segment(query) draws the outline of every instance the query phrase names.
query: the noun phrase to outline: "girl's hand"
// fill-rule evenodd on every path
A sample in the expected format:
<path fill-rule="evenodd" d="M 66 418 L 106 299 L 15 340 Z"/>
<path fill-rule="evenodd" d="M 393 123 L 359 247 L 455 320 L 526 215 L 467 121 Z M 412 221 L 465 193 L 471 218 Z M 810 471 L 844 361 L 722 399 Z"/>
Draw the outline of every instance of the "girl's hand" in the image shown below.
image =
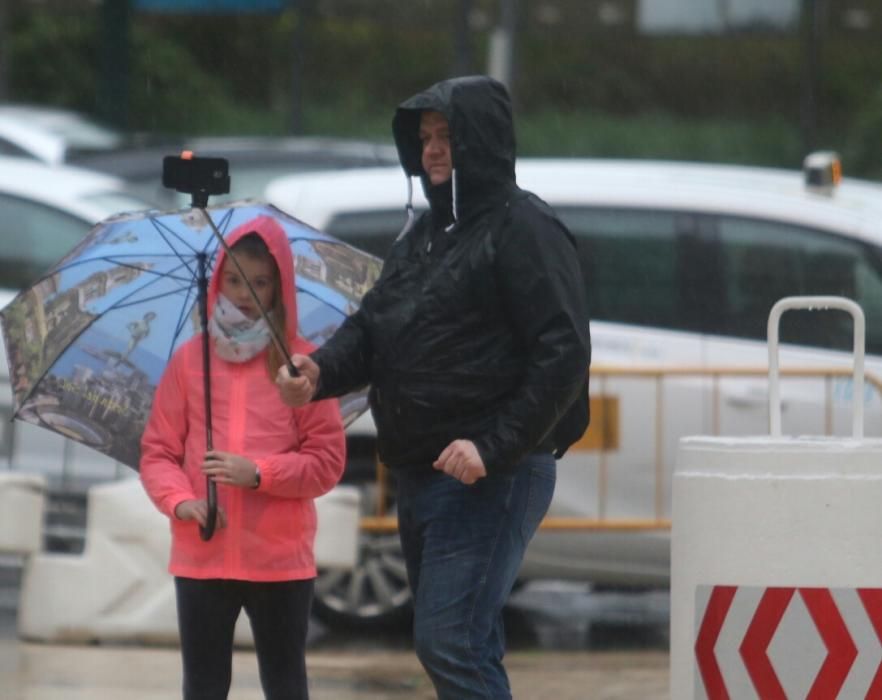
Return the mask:
<path fill-rule="evenodd" d="M 208 505 L 206 500 L 187 500 L 178 504 L 175 509 L 175 516 L 180 520 L 195 520 L 203 527 L 207 526 L 208 516 Z M 217 527 L 222 528 L 226 526 L 226 516 L 224 510 L 218 506 L 217 519 Z"/>
<path fill-rule="evenodd" d="M 227 452 L 214 450 L 206 452 L 205 458 L 201 466 L 203 473 L 217 483 L 244 488 L 253 488 L 256 480 L 257 465 L 252 461 L 242 456 Z"/>

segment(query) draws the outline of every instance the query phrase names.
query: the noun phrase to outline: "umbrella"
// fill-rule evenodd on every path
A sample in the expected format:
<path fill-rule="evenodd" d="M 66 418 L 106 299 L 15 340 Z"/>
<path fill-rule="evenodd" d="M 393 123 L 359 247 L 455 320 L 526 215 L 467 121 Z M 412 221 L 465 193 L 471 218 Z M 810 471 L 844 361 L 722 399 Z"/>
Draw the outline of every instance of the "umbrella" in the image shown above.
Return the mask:
<path fill-rule="evenodd" d="M 179 346 L 201 331 L 198 302 L 201 269 L 209 275 L 223 234 L 260 215 L 273 216 L 286 231 L 295 256 L 299 335 L 320 346 L 357 307 L 362 296 L 379 276 L 382 261 L 307 225 L 268 204 L 250 200 L 171 212 L 143 212 L 116 216 L 99 223 L 70 253 L 0 312 L 14 398 L 14 417 L 56 432 L 91 447 L 137 470 L 141 436 L 150 411 L 154 391 L 168 360 Z M 351 423 L 366 407 L 366 394 L 362 392 L 341 399 L 344 423 Z"/>

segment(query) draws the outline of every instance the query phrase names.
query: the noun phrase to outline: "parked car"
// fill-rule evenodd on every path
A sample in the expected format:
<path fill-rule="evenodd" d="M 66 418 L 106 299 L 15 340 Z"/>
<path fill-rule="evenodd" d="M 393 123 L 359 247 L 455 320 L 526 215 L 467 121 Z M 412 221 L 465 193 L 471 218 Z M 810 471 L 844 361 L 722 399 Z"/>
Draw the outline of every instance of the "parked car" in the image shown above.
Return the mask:
<path fill-rule="evenodd" d="M 102 151 L 121 147 L 128 140 L 124 134 L 75 111 L 40 105 L 14 104 L 0 104 L 0 154 L 33 158 L 47 164 L 61 164 L 78 154 Z"/>
<path fill-rule="evenodd" d="M 162 157 L 177 154 L 184 150 L 192 151 L 195 155 L 226 158 L 229 162 L 231 185 L 229 194 L 212 196 L 211 203 L 261 197 L 266 185 L 274 179 L 297 172 L 397 164 L 397 153 L 392 145 L 365 141 L 316 137 L 192 137 L 146 147 L 121 149 L 83 156 L 75 161 L 83 166 L 118 176 L 126 180 L 136 192 L 169 208 L 189 206 L 190 197 L 162 187 Z"/>
<path fill-rule="evenodd" d="M 18 118 L 4 115 L 0 112 L 0 155 L 27 158 L 47 164 L 54 164 L 63 162 L 65 154 L 65 145 L 61 138 L 44 130 L 34 126 Z"/>
<path fill-rule="evenodd" d="M 62 258 L 98 221 L 121 212 L 154 208 L 152 204 L 133 195 L 120 179 L 74 167 L 50 166 L 29 159 L 0 157 L 0 241 L 0 308 L 4 307 L 15 295 Z M 113 478 L 118 471 L 113 462 L 82 446 L 64 439 L 60 436 L 24 423 L 10 424 L 12 398 L 4 347 L 0 339 L 0 451 L 0 467 L 43 473 L 58 484 L 73 479 L 96 480 Z"/>
<path fill-rule="evenodd" d="M 587 529 L 542 529 L 529 548 L 521 573 L 523 578 L 573 579 L 614 586 L 667 586 L 669 579 L 669 531 L 671 480 L 679 437 L 692 434 L 768 434 L 766 322 L 773 302 L 787 295 L 842 295 L 858 301 L 866 315 L 867 373 L 882 379 L 882 184 L 838 178 L 838 161 L 829 153 L 807 158 L 805 172 L 674 162 L 521 159 L 517 166 L 518 183 L 550 202 L 575 235 L 590 306 L 593 348 L 591 429 L 558 464 L 558 482 L 549 518 L 574 518 Z M 285 176 L 267 186 L 266 199 L 294 216 L 378 255 L 384 256 L 404 223 L 406 183 L 400 167 L 336 173 Z M 327 621 L 371 623 L 394 619 L 408 609 L 409 593 L 395 533 L 363 531 L 361 561 L 355 572 L 322 572 L 316 587 L 317 610 Z M 847 377 L 789 379 L 781 384 L 784 431 L 791 434 L 824 433 L 850 434 L 851 382 Z M 786 314 L 781 326 L 781 366 L 820 368 L 850 366 L 851 320 L 846 314 L 799 311 Z M 346 476 L 373 494 L 373 425 L 368 415 L 349 428 L 351 462 Z M 866 389 L 866 434 L 882 435 L 882 405 L 878 389 Z M 416 207 L 426 207 L 418 182 L 414 185 Z"/>

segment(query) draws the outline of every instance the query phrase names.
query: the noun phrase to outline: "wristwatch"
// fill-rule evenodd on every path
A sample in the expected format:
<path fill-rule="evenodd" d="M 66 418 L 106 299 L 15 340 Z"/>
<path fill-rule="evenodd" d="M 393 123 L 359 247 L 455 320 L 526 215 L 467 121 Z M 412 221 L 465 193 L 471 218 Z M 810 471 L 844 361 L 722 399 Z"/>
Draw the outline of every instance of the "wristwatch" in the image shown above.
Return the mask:
<path fill-rule="evenodd" d="M 255 489 L 259 488 L 261 481 L 261 473 L 259 467 L 255 467 L 254 483 L 251 489 Z"/>

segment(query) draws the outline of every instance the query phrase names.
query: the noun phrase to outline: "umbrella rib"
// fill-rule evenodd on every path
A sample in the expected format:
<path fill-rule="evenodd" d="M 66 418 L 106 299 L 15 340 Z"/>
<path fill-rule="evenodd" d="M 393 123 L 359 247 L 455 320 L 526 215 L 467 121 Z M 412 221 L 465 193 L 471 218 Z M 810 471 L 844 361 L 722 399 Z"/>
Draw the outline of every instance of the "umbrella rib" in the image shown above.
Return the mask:
<path fill-rule="evenodd" d="M 196 247 L 188 243 L 176 232 L 158 218 L 151 218 L 150 221 L 159 234 L 166 242 L 172 250 L 176 250 L 169 242 L 168 238 L 173 237 L 181 242 L 192 250 L 194 254 L 198 252 Z M 218 229 L 223 231 L 232 218 L 233 212 L 233 208 L 226 208 L 226 210 L 220 219 L 219 223 L 215 225 Z M 211 237 L 207 237 L 206 244 L 203 246 L 202 253 L 211 248 L 216 249 L 217 245 Z M 163 231 L 167 232 L 168 236 Z"/>
<path fill-rule="evenodd" d="M 153 284 L 164 278 L 169 278 L 184 281 L 185 277 L 177 277 L 170 275 L 164 275 L 132 265 L 119 263 L 111 258 L 105 258 L 104 261 L 116 262 L 122 266 L 151 273 L 155 276 L 151 281 L 137 288 L 99 314 L 94 314 L 94 318 L 71 339 L 62 352 L 73 346 L 82 334 L 89 329 L 110 310 L 120 308 L 126 308 L 184 291 L 188 298 L 193 287 L 191 283 L 165 293 L 126 303 L 131 298 Z M 14 416 L 17 416 L 21 408 L 31 396 L 39 384 L 54 365 L 55 361 L 47 364 L 43 372 L 32 382 L 29 391 L 24 395 L 16 408 Z M 175 327 L 175 331 L 170 347 L 174 347 L 174 341 L 179 335 L 187 314 L 183 311 L 192 307 L 191 303 L 185 301 L 181 307 L 181 313 Z M 179 268 L 186 266 L 186 262 L 182 260 Z"/>
<path fill-rule="evenodd" d="M 195 272 L 192 266 L 197 254 L 216 250 L 216 246 L 211 237 L 208 237 L 201 251 L 193 245 L 189 244 L 177 233 L 158 218 L 151 218 L 150 221 L 156 231 L 182 263 L 187 269 L 191 276 L 195 278 Z M 193 253 L 193 257 L 188 259 L 181 255 L 171 243 L 170 238 L 178 240 L 190 249 Z"/>
<path fill-rule="evenodd" d="M 167 271 L 162 272 L 132 264 L 113 258 L 105 258 L 104 261 L 115 263 L 121 267 L 126 267 L 132 269 L 137 269 L 153 276 L 154 280 L 150 284 L 161 279 L 170 279 L 185 282 L 189 282 L 193 280 L 193 276 L 184 274 L 178 275 L 177 272 L 183 268 L 190 269 L 185 260 L 177 256 L 169 256 L 177 259 L 180 263 L 178 266 Z"/>
<path fill-rule="evenodd" d="M 131 264 L 113 257 L 95 258 L 84 261 L 78 261 L 55 271 L 51 274 L 58 274 L 71 270 L 74 266 L 91 262 L 106 262 L 115 264 L 120 267 L 136 270 L 152 276 L 152 279 L 136 289 L 132 293 L 138 292 L 160 280 L 167 279 L 183 282 L 186 286 L 193 281 L 193 276 L 179 275 L 175 273 L 186 266 L 186 263 L 181 260 L 179 256 L 169 256 L 177 259 L 182 263 L 171 270 L 165 271 L 157 271 L 150 268 L 139 265 Z M 42 278 L 36 284 L 52 275 L 47 275 Z"/>
<path fill-rule="evenodd" d="M 169 352 L 167 360 L 171 358 L 176 339 L 179 337 L 187 318 L 190 314 L 195 303 L 194 293 L 194 287 L 190 286 L 186 291 L 187 300 L 181 305 L 178 319 L 175 325 L 175 330 L 173 338 L 173 342 L 169 344 Z"/>
<path fill-rule="evenodd" d="M 187 242 L 183 237 L 162 221 L 160 217 L 150 217 L 148 220 L 156 231 L 169 247 L 173 251 L 177 252 L 177 250 L 168 239 L 173 238 L 177 240 L 192 251 L 194 255 L 199 252 L 198 248 Z"/>
<path fill-rule="evenodd" d="M 192 303 L 187 301 L 180 306 L 181 312 L 175 330 L 174 338 L 178 337 L 192 308 Z M 231 207 L 226 210 L 217 223 L 213 224 L 217 231 L 224 234 L 233 217 L 233 208 Z M 211 252 L 213 257 L 216 254 L 219 244 L 214 237 L 209 237 L 206 241 L 203 247 L 203 252 Z M 190 285 L 185 290 L 188 298 L 192 296 L 194 287 Z M 152 221 L 155 227 L 160 222 Z M 203 212 L 209 217 L 207 210 Z M 159 232 L 161 236 L 165 237 L 161 231 Z M 174 346 L 173 342 L 170 346 L 170 349 Z"/>
<path fill-rule="evenodd" d="M 45 368 L 35 380 L 31 384 L 31 388 L 23 397 L 13 414 L 13 418 L 19 415 L 20 410 L 30 397 L 55 364 L 55 361 L 47 364 Z M 92 327 L 97 320 L 103 316 L 96 314 L 93 319 L 76 334 L 65 347 L 61 354 L 73 345 L 83 334 L 87 330 Z"/>
<path fill-rule="evenodd" d="M 175 328 L 169 348 L 169 356 L 182 329 L 192 306 L 191 298 L 194 287 L 194 278 L 179 277 L 170 275 L 161 275 L 155 273 L 154 279 L 133 291 L 111 306 L 108 310 L 115 308 L 125 308 L 137 305 L 167 296 L 183 292 L 185 293 L 185 300 L 180 306 L 181 311 L 175 324 Z M 143 291 L 164 278 L 168 278 L 190 283 L 164 293 L 158 294 L 126 303 L 133 296 Z M 187 267 L 185 261 L 181 260 L 181 264 L 176 269 Z"/>
<path fill-rule="evenodd" d="M 110 308 L 117 309 L 126 308 L 143 304 L 154 300 L 173 295 L 183 293 L 185 294 L 185 299 L 180 306 L 180 313 L 174 327 L 175 328 L 169 348 L 173 348 L 178 337 L 192 308 L 194 301 L 191 299 L 193 290 L 195 289 L 194 285 L 186 286 L 167 292 L 158 294 L 126 303 L 116 303 Z M 170 349 L 169 357 L 172 354 Z"/>
<path fill-rule="evenodd" d="M 60 274 L 90 263 L 113 263 L 121 267 L 138 270 L 158 278 L 168 278 L 186 281 L 192 279 L 193 275 L 175 275 L 174 272 L 182 268 L 186 268 L 192 273 L 192 269 L 187 265 L 187 260 L 179 254 L 163 254 L 137 255 L 133 254 L 129 257 L 141 260 L 152 258 L 168 258 L 177 260 L 182 264 L 170 271 L 156 271 L 147 266 L 147 261 L 142 265 L 126 262 L 124 258 L 130 256 L 123 255 L 106 256 L 84 259 L 80 259 L 52 269 L 33 282 L 31 286 L 38 284 L 56 274 Z"/>
<path fill-rule="evenodd" d="M 97 262 L 114 262 L 120 266 L 138 270 L 159 277 L 167 277 L 184 280 L 189 279 L 184 276 L 177 278 L 170 274 L 156 272 L 148 268 L 146 268 L 119 260 L 114 257 L 99 257 L 83 260 L 78 260 L 53 268 L 36 278 L 29 286 L 33 287 L 47 280 L 57 274 L 63 273 L 85 264 Z M 164 256 L 142 256 L 132 256 L 142 258 L 146 257 L 166 257 Z M 170 257 L 180 257 L 178 256 L 167 256 Z"/>
<path fill-rule="evenodd" d="M 34 380 L 31 384 L 30 388 L 18 403 L 12 417 L 14 418 L 18 416 L 22 407 L 36 390 L 39 385 L 55 364 L 55 361 L 47 364 L 44 370 Z M 105 314 L 95 314 L 93 319 L 78 332 L 66 345 L 62 353 L 74 345 L 78 339 L 98 321 Z M 178 336 L 183 325 L 182 319 L 188 315 L 184 311 L 185 308 L 192 308 L 192 304 L 184 303 L 181 308 L 182 313 L 179 319 L 170 348 L 174 346 L 174 341 Z M 122 306 L 123 308 L 135 305 L 136 302 Z M 119 308 L 118 304 L 111 308 Z M 189 297 L 189 288 L 187 291 Z"/>
<path fill-rule="evenodd" d="M 181 306 L 172 341 L 169 345 L 169 356 L 171 356 L 175 341 L 179 336 L 192 307 L 191 299 L 194 288 L 192 284 L 195 274 L 192 264 L 200 251 L 194 246 L 188 243 L 177 233 L 157 217 L 151 217 L 149 221 L 158 234 L 163 240 L 181 264 L 177 269 L 184 268 L 189 272 L 189 277 L 183 276 L 179 278 L 165 275 L 174 279 L 192 282 L 182 289 L 186 294 L 186 300 Z M 179 241 L 193 251 L 193 257 L 189 259 L 181 255 L 171 242 L 171 237 Z M 201 251 L 205 253 L 209 252 L 216 253 L 217 244 L 212 237 L 207 237 Z M 228 209 L 221 219 L 224 225 L 228 224 L 232 214 L 232 209 Z M 158 277 L 160 273 L 154 273 Z"/>

